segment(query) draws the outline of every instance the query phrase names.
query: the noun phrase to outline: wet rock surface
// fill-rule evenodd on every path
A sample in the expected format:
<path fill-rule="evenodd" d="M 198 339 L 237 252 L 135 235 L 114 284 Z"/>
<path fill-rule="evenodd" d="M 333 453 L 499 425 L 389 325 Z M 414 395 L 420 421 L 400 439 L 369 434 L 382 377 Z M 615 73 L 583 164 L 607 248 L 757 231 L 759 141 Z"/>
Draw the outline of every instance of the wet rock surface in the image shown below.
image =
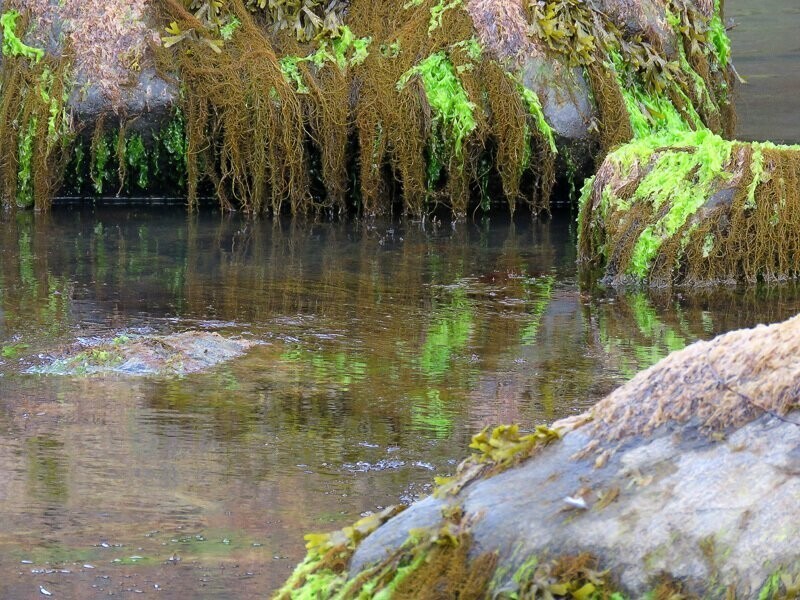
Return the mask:
<path fill-rule="evenodd" d="M 124 124 L 130 121 L 133 130 L 148 133 L 155 133 L 170 115 L 178 96 L 177 81 L 167 81 L 155 72 L 151 46 L 161 43 L 149 1 L 142 0 L 120 3 L 101 0 L 51 2 L 47 0 L 27 0 L 0 3 L 0 10 L 17 10 L 27 14 L 31 24 L 26 35 L 26 43 L 44 49 L 52 56 L 66 56 L 72 66 L 72 91 L 67 104 L 72 113 L 78 130 L 91 127 L 102 117 Z"/>
<path fill-rule="evenodd" d="M 467 484 L 457 495 L 430 496 L 386 523 L 364 540 L 356 550 L 350 566 L 351 577 L 388 556 L 408 540 L 411 531 L 441 528 L 454 506 L 461 506 L 472 537 L 471 556 L 498 553 L 497 589 L 513 590 L 519 583 L 511 575 L 533 556 L 543 561 L 590 552 L 624 592 L 639 598 L 665 580 L 679 582 L 682 589 L 706 597 L 757 597 L 776 572 L 795 577 L 800 570 L 800 416 L 797 352 L 800 348 L 800 317 L 786 323 L 728 334 L 710 342 L 699 342 L 640 374 L 583 415 L 554 424 L 565 436 L 517 467 L 490 478 Z"/>
<path fill-rule="evenodd" d="M 125 335 L 109 340 L 87 340 L 79 343 L 47 364 L 39 367 L 34 367 L 31 372 L 53 375 L 76 375 L 99 376 L 113 374 L 132 376 L 165 375 L 180 375 L 203 371 L 241 356 L 257 343 L 250 340 L 227 338 L 215 332 L 188 331 L 181 333 L 166 335 Z"/>

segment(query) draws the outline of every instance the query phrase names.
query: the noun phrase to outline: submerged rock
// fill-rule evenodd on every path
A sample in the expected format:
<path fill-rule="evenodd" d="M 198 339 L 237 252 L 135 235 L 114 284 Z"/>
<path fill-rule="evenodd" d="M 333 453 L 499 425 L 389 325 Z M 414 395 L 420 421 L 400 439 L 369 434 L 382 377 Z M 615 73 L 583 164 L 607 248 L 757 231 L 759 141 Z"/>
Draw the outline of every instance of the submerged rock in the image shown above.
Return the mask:
<path fill-rule="evenodd" d="M 604 281 L 613 285 L 644 281 L 652 286 L 694 286 L 712 283 L 776 282 L 800 276 L 800 146 L 788 147 L 765 143 L 729 142 L 707 131 L 663 132 L 628 144 L 611 153 L 585 188 L 580 212 L 579 259 L 585 266 L 601 270 Z"/>
<path fill-rule="evenodd" d="M 278 597 L 359 597 L 360 593 L 415 597 L 531 598 L 548 597 L 639 597 L 654 591 L 657 597 L 754 598 L 794 597 L 800 582 L 800 366 L 800 316 L 782 324 L 734 332 L 675 353 L 639 375 L 584 414 L 538 430 L 533 436 L 523 437 L 510 427 L 477 436 L 472 446 L 480 451 L 462 464 L 455 478 L 441 484 L 438 492 L 395 516 L 378 516 L 366 532 L 364 523 L 328 538 L 308 536 L 309 555 Z"/>
<path fill-rule="evenodd" d="M 182 375 L 206 370 L 241 356 L 257 343 L 239 338 L 226 338 L 215 332 L 188 331 L 182 333 L 166 335 L 123 335 L 108 341 L 80 343 L 47 365 L 33 368 L 31 372 L 55 375 L 97 375 L 118 374 L 135 376 L 154 375 Z"/>

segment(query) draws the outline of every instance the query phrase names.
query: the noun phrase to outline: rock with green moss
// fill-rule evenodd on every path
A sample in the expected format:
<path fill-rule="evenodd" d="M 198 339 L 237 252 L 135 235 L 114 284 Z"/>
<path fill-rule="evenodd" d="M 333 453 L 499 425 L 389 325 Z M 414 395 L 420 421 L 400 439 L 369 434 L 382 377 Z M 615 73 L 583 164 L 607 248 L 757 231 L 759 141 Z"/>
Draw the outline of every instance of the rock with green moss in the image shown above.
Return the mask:
<path fill-rule="evenodd" d="M 496 598 L 616 598 L 668 597 L 739 598 L 794 598 L 800 582 L 800 454 L 800 394 L 796 386 L 800 370 L 795 357 L 800 350 L 799 317 L 781 324 L 733 332 L 679 351 L 638 375 L 587 412 L 526 436 L 516 428 L 504 427 L 475 436 L 474 453 L 433 495 L 380 524 L 363 538 L 350 536 L 335 554 L 317 551 L 319 536 L 312 536 L 309 557 L 277 596 L 281 598 L 447 597 Z"/>
<path fill-rule="evenodd" d="M 29 372 L 50 375 L 89 376 L 169 376 L 182 375 L 207 370 L 219 364 L 240 357 L 256 344 L 252 340 L 237 338 L 226 338 L 215 332 L 189 331 L 181 333 L 166 335 L 148 335 L 122 334 L 112 339 L 92 339 L 81 341 L 74 346 L 59 353 L 45 364 L 32 368 Z"/>
<path fill-rule="evenodd" d="M 594 178 L 587 182 L 581 204 L 580 229 L 580 259 L 586 268 L 599 270 L 604 281 L 613 285 L 646 283 L 653 286 L 694 286 L 715 283 L 776 282 L 800 276 L 800 235 L 797 225 L 800 214 L 800 147 L 783 147 L 768 143 L 743 143 L 727 141 L 703 128 L 697 131 L 665 129 L 619 148 L 607 157 Z"/>
<path fill-rule="evenodd" d="M 385 212 L 397 203 L 388 190 L 401 194 L 405 212 L 419 214 L 443 202 L 461 217 L 477 202 L 485 209 L 492 178 L 498 180 L 511 212 L 523 200 L 535 211 L 544 211 L 557 178 L 576 178 L 598 154 L 673 120 L 725 134 L 732 126 L 730 51 L 721 18 L 721 4 L 704 0 L 607 0 L 589 3 L 576 0 L 453 0 L 294 2 L 231 0 L 136 1 L 122 4 L 105 0 L 54 3 L 49 0 L 29 0 L 13 25 L 6 19 L 7 82 L 0 94 L 20 96 L 2 104 L 12 108 L 37 98 L 29 91 L 37 78 L 29 63 L 44 63 L 66 83 L 53 111 L 71 116 L 48 149 L 49 162 L 0 176 L 7 197 L 24 188 L 25 203 L 44 209 L 64 179 L 93 183 L 66 190 L 70 195 L 134 195 L 162 191 L 151 160 L 152 142 L 179 106 L 186 119 L 185 167 L 180 176 L 192 207 L 199 194 L 216 195 L 223 209 L 315 211 L 356 209 L 370 215 Z M 93 145 L 82 149 L 84 171 L 66 179 L 64 169 L 76 141 Z M 40 118 L 28 154 L 41 156 L 45 126 Z M 28 152 L 16 131 L 4 145 Z M 116 146 L 104 148 L 103 138 L 117 133 Z M 8 156 L 1 164 L 20 164 L 19 156 Z M 12 124 L 19 115 L 7 114 L 3 119 Z"/>

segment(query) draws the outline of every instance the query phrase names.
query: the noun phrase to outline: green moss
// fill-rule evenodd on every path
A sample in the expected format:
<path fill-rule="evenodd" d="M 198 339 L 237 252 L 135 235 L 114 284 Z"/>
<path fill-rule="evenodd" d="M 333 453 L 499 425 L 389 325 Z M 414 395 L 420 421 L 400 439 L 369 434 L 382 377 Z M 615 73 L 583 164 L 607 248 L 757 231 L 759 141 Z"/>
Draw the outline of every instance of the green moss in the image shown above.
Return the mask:
<path fill-rule="evenodd" d="M 2 52 L 5 56 L 14 57 L 23 57 L 31 60 L 37 63 L 43 59 L 44 55 L 44 50 L 25 45 L 16 34 L 17 19 L 20 17 L 20 13 L 15 10 L 4 12 L 0 19 L 0 25 L 2 26 L 3 38 Z"/>

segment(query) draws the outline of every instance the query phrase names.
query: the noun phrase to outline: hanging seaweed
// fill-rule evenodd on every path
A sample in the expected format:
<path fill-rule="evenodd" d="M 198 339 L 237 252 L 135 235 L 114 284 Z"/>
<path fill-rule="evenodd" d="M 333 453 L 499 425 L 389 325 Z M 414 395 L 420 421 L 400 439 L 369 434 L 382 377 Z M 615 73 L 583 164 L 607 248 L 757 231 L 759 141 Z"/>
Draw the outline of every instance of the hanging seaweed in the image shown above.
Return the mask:
<path fill-rule="evenodd" d="M 26 45 L 21 38 L 27 26 L 27 17 L 13 9 L 4 13 L 0 19 L 3 37 L 2 51 L 4 59 L 0 83 L 0 190 L 3 209 L 12 210 L 17 207 L 46 210 L 60 183 L 68 155 L 67 151 L 72 139 L 71 122 L 65 107 L 69 89 L 69 52 L 59 59 L 46 56 L 43 50 Z"/>
<path fill-rule="evenodd" d="M 800 234 L 800 147 L 782 147 L 767 143 L 730 142 L 706 130 L 654 135 L 624 146 L 609 156 L 594 178 L 587 183 L 582 201 L 579 240 L 579 256 L 583 263 L 603 270 L 606 281 L 615 284 L 646 281 L 652 285 L 695 285 L 713 282 L 776 282 L 800 274 Z"/>
<path fill-rule="evenodd" d="M 604 153 L 627 141 L 660 129 L 730 131 L 728 44 L 718 11 L 677 0 L 660 0 L 665 26 L 675 38 L 674 50 L 665 51 L 657 36 L 623 27 L 625 19 L 578 0 L 520 0 L 510 5 L 494 0 L 329 1 L 307 0 L 158 0 L 151 5 L 161 25 L 161 44 L 155 48 L 157 72 L 181 85 L 179 104 L 185 136 L 181 166 L 190 208 L 203 196 L 217 197 L 221 208 L 258 212 L 381 214 L 398 210 L 420 216 L 444 206 L 460 218 L 471 208 L 488 210 L 493 191 L 501 192 L 511 213 L 524 203 L 533 213 L 546 213 L 558 171 L 575 164 L 569 147 L 547 120 L 553 114 L 552 97 L 536 95 L 538 82 L 523 71 L 521 53 L 547 61 L 565 72 L 580 70 L 590 85 L 595 108 L 593 127 Z M 127 130 L 135 115 L 118 114 L 106 121 L 72 163 L 91 165 L 90 177 L 78 176 L 94 194 L 146 192 L 159 182 L 159 156 L 169 159 L 156 136 Z M 48 152 L 40 152 L 45 125 L 30 112 L 4 149 L 14 148 L 16 177 L 5 170 L 7 197 L 32 198 L 33 169 L 19 167 L 31 158 L 58 156 L 53 137 Z M 24 106 L 15 90 L 30 90 L 34 70 L 55 73 L 56 65 L 41 52 L 4 35 L 4 47 L 29 73 L 23 86 L 12 67 L 4 70 L 3 102 L 6 107 Z M 66 112 L 58 124 L 61 141 L 69 140 Z M 503 21 L 502 33 L 491 34 L 492 15 Z M 27 93 L 27 102 L 35 104 L 35 94 Z"/>

